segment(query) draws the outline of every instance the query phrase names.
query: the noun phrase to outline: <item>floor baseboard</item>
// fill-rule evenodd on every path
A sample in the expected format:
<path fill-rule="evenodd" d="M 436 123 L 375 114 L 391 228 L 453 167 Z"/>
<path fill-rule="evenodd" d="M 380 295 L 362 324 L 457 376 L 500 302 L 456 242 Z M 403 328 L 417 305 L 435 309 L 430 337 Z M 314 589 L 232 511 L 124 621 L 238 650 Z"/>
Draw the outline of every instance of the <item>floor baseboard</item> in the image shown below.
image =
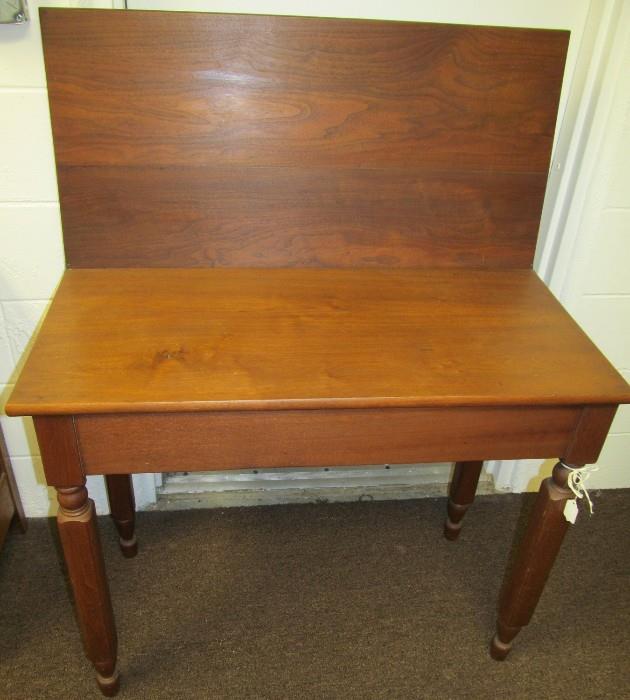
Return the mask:
<path fill-rule="evenodd" d="M 155 510 L 179 510 L 195 508 L 218 508 L 295 503 L 313 503 L 396 500 L 446 496 L 452 469 L 452 464 L 433 464 L 429 465 L 388 465 L 346 468 L 242 470 L 219 472 L 169 474 L 159 490 Z M 482 494 L 496 493 L 491 475 L 482 473 L 477 493 Z"/>

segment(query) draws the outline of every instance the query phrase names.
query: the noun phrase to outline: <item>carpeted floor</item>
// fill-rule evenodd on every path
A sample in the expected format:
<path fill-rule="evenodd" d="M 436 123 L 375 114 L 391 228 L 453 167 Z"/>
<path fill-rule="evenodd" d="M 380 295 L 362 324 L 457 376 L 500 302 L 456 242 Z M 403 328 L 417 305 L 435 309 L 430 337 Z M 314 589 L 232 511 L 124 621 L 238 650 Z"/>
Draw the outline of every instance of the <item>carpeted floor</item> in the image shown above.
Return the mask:
<path fill-rule="evenodd" d="M 280 506 L 244 509 L 140 513 L 138 518 L 139 556 L 132 561 L 120 557 L 111 522 L 102 518 L 101 529 L 119 635 L 119 661 L 122 677 L 121 699 L 204 698 L 296 698 L 559 699 L 630 698 L 630 540 L 628 536 L 629 490 L 596 493 L 596 515 L 582 515 L 569 534 L 531 626 L 522 632 L 508 661 L 498 664 L 488 656 L 488 642 L 494 628 L 496 600 L 508 556 L 533 500 L 529 496 L 480 496 L 468 514 L 459 543 L 446 542 L 441 533 L 446 500 Z M 26 537 L 13 530 L 0 557 L 0 698 L 14 700 L 99 698 L 91 667 L 83 657 L 60 560 L 53 521 L 32 521 Z"/>

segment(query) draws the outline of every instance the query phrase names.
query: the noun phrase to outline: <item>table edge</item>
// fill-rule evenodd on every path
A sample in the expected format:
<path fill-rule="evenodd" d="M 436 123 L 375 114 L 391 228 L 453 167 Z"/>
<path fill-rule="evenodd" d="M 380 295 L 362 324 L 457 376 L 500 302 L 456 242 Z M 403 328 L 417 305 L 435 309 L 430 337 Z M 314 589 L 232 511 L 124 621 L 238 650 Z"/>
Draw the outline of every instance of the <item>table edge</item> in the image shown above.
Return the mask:
<path fill-rule="evenodd" d="M 630 390 L 626 393 L 590 396 L 573 395 L 569 397 L 553 396 L 511 396 L 502 398 L 482 396 L 398 397 L 320 398 L 204 401 L 124 402 L 98 403 L 23 403 L 9 399 L 5 407 L 6 415 L 11 416 L 131 414 L 180 413 L 193 413 L 227 411 L 264 411 L 341 409 L 436 408 L 471 407 L 487 408 L 553 406 L 615 405 L 630 404 Z"/>

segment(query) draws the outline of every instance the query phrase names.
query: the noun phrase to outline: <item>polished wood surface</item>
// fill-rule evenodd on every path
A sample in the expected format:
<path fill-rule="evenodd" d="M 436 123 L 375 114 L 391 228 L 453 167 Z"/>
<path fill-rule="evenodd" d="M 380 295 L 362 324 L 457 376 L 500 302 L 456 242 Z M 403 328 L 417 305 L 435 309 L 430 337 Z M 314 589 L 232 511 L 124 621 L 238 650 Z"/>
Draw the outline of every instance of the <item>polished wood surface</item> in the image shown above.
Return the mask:
<path fill-rule="evenodd" d="M 628 386 L 531 271 L 302 270 L 160 270 L 67 270 L 6 409 L 10 415 L 318 408 L 612 404 L 630 400 Z"/>
<path fill-rule="evenodd" d="M 557 463 L 550 478 L 545 479 L 541 484 L 534 510 L 531 516 L 517 556 L 501 594 L 497 631 L 491 643 L 491 655 L 497 660 L 504 660 L 510 651 L 513 640 L 520 630 L 530 622 L 565 535 L 569 527 L 569 523 L 564 516 L 564 508 L 568 499 L 574 498 L 574 494 L 567 486 L 569 470 L 563 463 Z"/>
<path fill-rule="evenodd" d="M 128 472 L 124 474 L 105 474 L 105 480 L 111 517 L 119 534 L 119 544 L 123 555 L 128 558 L 136 556 L 138 549 L 137 539 L 135 533 L 135 501 L 132 478 Z"/>
<path fill-rule="evenodd" d="M 598 458 L 618 403 L 630 402 L 630 388 L 531 271 L 569 33 L 556 31 L 311 18 L 43 9 L 41 17 L 67 263 L 65 275 L 6 408 L 11 415 L 33 415 L 48 484 L 58 487 L 60 532 L 86 650 L 104 694 L 117 692 L 116 633 L 92 505 L 85 489 L 85 474 L 106 474 L 113 517 L 129 554 L 134 549 L 132 471 L 460 460 L 451 492 L 451 535 L 472 498 L 482 459 L 560 456 L 578 465 Z M 545 483 L 504 598 L 492 654 L 503 659 L 520 627 L 529 621 L 567 527 L 560 514 L 567 496 L 565 468 Z"/>
<path fill-rule="evenodd" d="M 614 405 L 589 406 L 585 407 L 571 442 L 561 454 L 569 463 L 586 464 L 593 463 L 598 460 L 602 446 L 606 439 L 616 413 L 618 406 Z M 621 403 L 630 403 L 627 398 Z"/>
<path fill-rule="evenodd" d="M 86 655 L 97 671 L 97 682 L 104 696 L 112 696 L 117 693 L 119 685 L 119 675 L 116 669 L 117 635 L 97 525 L 94 503 L 88 497 L 87 490 L 83 484 L 71 487 L 62 487 L 57 489 L 59 508 L 57 519 L 59 534 L 74 596 L 77 616 Z"/>
<path fill-rule="evenodd" d="M 180 471 L 193 470 L 345 465 L 450 461 L 454 459 L 510 459 L 561 454 L 573 439 L 583 411 L 578 407 L 503 407 L 492 409 L 481 407 L 416 408 L 241 411 L 81 416 L 77 417 L 77 430 L 83 465 L 87 474 Z"/>
<path fill-rule="evenodd" d="M 469 507 L 473 503 L 482 467 L 484 461 L 462 461 L 456 462 L 449 490 L 449 498 L 447 508 L 447 517 L 444 527 L 445 537 L 450 540 L 456 540 L 459 536 L 462 525 L 462 520 Z"/>
<path fill-rule="evenodd" d="M 57 523 L 69 580 L 73 592 L 76 615 L 80 630 L 85 654 L 94 666 L 98 685 L 104 695 L 112 696 L 117 693 L 119 685 L 119 675 L 116 669 L 117 636 L 113 612 L 97 525 L 94 503 L 88 496 L 74 422 L 71 417 L 40 417 L 34 420 L 48 484 L 56 487 L 58 503 Z"/>
<path fill-rule="evenodd" d="M 59 487 L 72 486 L 83 482 L 84 474 L 84 469 L 76 436 L 75 419 L 70 415 L 33 415 L 33 420 L 47 482 L 51 486 Z"/>
<path fill-rule="evenodd" d="M 42 10 L 41 19 L 68 267 L 331 266 L 529 267 L 532 262 L 547 175 L 569 32 L 559 31 L 380 21 L 148 12 Z"/>
<path fill-rule="evenodd" d="M 536 174 L 468 173 L 427 172 L 356 170 L 299 169 L 258 167 L 254 178 L 243 168 L 227 173 L 219 168 L 195 167 L 193 179 L 186 176 L 184 167 L 144 169 L 140 179 L 135 168 L 120 173 L 120 167 L 59 167 L 58 180 L 62 196 L 64 229 L 73 234 L 65 237 L 69 267 L 224 266 L 265 267 L 307 266 L 312 267 L 528 267 L 532 253 L 532 234 L 537 230 L 546 180 Z"/>

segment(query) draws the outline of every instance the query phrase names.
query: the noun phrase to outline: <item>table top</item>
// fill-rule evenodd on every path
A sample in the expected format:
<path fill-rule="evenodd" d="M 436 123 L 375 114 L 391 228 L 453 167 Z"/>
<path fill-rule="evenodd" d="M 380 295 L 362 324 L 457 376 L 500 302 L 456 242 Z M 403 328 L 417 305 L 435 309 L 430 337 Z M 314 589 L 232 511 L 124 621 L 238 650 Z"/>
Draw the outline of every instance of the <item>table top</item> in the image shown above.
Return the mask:
<path fill-rule="evenodd" d="M 610 404 L 630 402 L 630 388 L 531 270 L 302 269 L 215 269 L 91 269 L 67 270 L 5 410 L 11 415 L 419 406 Z"/>

